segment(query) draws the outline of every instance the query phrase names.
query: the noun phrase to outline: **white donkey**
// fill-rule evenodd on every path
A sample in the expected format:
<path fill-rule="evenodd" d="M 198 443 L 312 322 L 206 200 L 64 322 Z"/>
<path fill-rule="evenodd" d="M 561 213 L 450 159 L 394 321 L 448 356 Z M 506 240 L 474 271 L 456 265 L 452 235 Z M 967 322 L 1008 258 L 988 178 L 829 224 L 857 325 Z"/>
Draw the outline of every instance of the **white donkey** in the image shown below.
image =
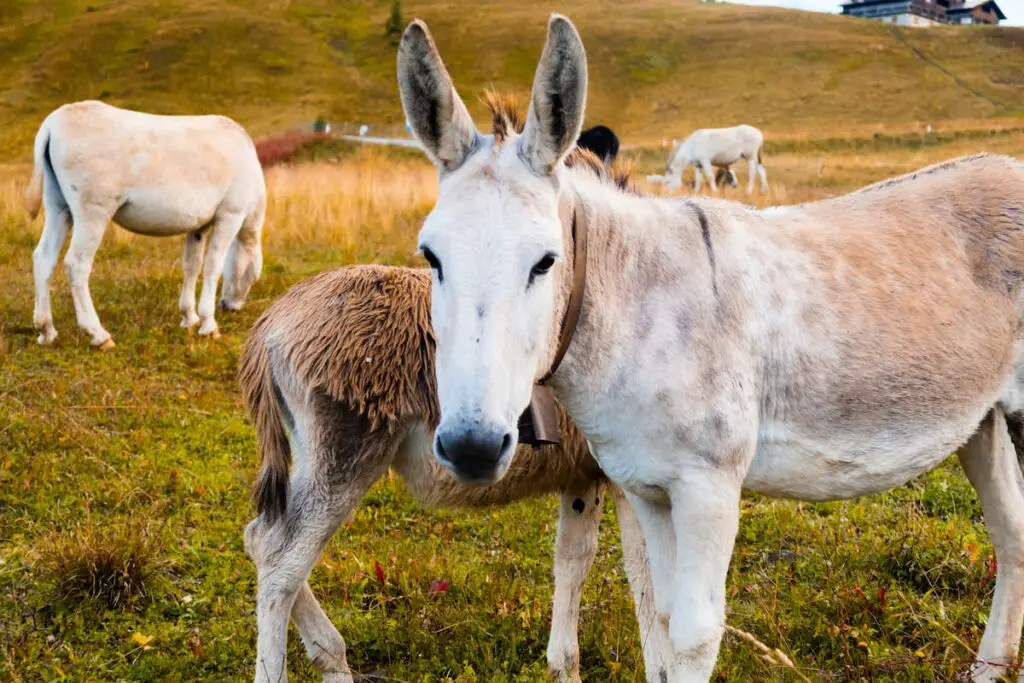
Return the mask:
<path fill-rule="evenodd" d="M 724 171 L 726 179 L 734 186 L 738 185 L 735 175 L 729 167 L 742 159 L 748 160 L 749 176 L 747 192 L 753 192 L 755 177 L 759 175 L 762 193 L 768 190 L 767 178 L 762 156 L 764 140 L 761 130 L 749 125 L 740 125 L 734 127 L 711 129 L 700 129 L 694 132 L 673 150 L 670 156 L 664 181 L 668 187 L 677 188 L 682 185 L 682 174 L 687 166 L 695 166 L 695 177 L 694 192 L 700 192 L 703 171 L 713 191 L 717 190 L 716 179 L 721 179 Z M 717 168 L 717 173 L 712 173 L 712 167 Z"/>
<path fill-rule="evenodd" d="M 531 400 L 535 378 L 545 379 L 558 349 L 568 349 L 549 382 L 590 444 L 604 473 L 626 491 L 641 523 L 650 560 L 657 611 L 665 616 L 673 655 L 665 678 L 674 683 L 708 681 L 715 665 L 725 622 L 726 577 L 739 522 L 739 502 L 743 487 L 770 496 L 817 500 L 846 499 L 898 486 L 941 462 L 959 445 L 961 461 L 980 498 L 999 564 L 992 609 L 971 672 L 975 681 L 995 681 L 1017 657 L 1024 614 L 1024 484 L 1008 428 L 1024 405 L 1024 165 L 1010 158 L 984 155 L 947 162 L 837 198 L 767 213 L 722 200 L 644 197 L 629 193 L 586 170 L 564 166 L 585 114 L 587 71 L 583 43 L 567 18 L 552 17 L 522 135 L 484 136 L 476 130 L 422 22 L 412 23 L 400 43 L 398 75 L 406 116 L 440 172 L 440 197 L 422 227 L 418 243 L 434 269 L 431 306 L 440 419 L 435 435 L 434 455 L 458 476 L 484 482 L 503 476 L 516 452 L 516 419 Z"/>
<path fill-rule="evenodd" d="M 59 253 L 70 229 L 72 239 L 64 261 L 71 288 L 78 325 L 91 336 L 92 345 L 106 350 L 115 346 L 110 334 L 101 325 L 89 293 L 89 279 L 95 254 L 110 220 L 137 234 L 160 236 L 186 234 L 183 259 L 184 280 L 179 303 L 184 328 L 200 323 L 199 334 L 217 336 L 216 287 L 223 271 L 225 278 L 220 304 L 231 311 L 241 308 L 262 267 L 261 236 L 266 204 L 265 182 L 252 140 L 239 124 L 223 116 L 162 116 L 117 108 L 98 101 L 84 101 L 61 106 L 45 118 L 35 138 L 33 174 L 25 196 L 26 207 L 33 219 L 45 201 L 45 224 L 33 257 L 35 288 L 34 324 L 40 331 L 39 344 L 51 344 L 57 336 L 51 315 L 50 282 Z M 202 289 L 197 316 L 195 290 L 206 250 Z"/>

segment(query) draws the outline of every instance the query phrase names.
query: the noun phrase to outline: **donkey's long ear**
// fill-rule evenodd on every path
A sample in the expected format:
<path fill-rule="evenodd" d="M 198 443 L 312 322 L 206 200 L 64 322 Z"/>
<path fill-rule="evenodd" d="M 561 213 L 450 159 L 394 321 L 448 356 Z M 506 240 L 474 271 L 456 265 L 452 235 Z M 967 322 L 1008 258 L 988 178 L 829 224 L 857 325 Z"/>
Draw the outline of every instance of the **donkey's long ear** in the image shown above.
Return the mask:
<path fill-rule="evenodd" d="M 430 159 L 443 171 L 451 171 L 461 165 L 472 148 L 478 133 L 466 107 L 456 91 L 425 24 L 416 19 L 407 28 L 401 40 L 398 52 L 398 76 L 401 98 L 406 117 Z"/>
<path fill-rule="evenodd" d="M 527 164 L 538 174 L 550 174 L 572 148 L 580 132 L 584 116 L 587 87 L 587 68 L 585 51 L 580 37 L 572 23 L 564 16 L 554 14 L 549 21 L 547 39 L 536 73 L 528 116 L 522 139 L 522 155 Z"/>

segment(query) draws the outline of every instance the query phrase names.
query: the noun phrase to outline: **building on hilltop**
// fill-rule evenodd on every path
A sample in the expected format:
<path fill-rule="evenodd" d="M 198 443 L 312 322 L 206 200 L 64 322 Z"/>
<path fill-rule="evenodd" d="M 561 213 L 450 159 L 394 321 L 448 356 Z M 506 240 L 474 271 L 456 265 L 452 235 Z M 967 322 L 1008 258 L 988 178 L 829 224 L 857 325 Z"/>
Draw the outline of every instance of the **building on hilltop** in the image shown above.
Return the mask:
<path fill-rule="evenodd" d="M 952 24 L 956 25 L 979 24 L 996 25 L 1006 18 L 995 0 L 851 0 L 842 4 L 842 14 L 852 16 L 875 19 L 903 26 L 930 26 L 938 24 Z"/>
<path fill-rule="evenodd" d="M 952 1 L 946 11 L 950 24 L 985 24 L 996 25 L 1007 18 L 994 0 L 967 2 L 962 1 L 954 3 Z"/>

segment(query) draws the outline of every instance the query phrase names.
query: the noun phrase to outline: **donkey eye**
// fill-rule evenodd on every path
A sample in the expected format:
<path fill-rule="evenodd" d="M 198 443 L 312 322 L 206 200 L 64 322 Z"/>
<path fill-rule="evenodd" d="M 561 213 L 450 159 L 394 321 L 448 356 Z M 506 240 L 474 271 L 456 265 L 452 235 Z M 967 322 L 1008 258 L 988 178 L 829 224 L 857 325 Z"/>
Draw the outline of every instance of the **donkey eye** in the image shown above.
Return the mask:
<path fill-rule="evenodd" d="M 550 254 L 547 254 L 535 264 L 531 271 L 532 275 L 537 276 L 545 274 L 551 269 L 554 264 L 555 260 L 554 256 Z"/>
<path fill-rule="evenodd" d="M 437 257 L 429 248 L 423 247 L 422 252 L 430 267 L 436 272 L 439 282 L 443 282 L 443 273 L 441 264 Z"/>
<path fill-rule="evenodd" d="M 546 274 L 554 264 L 556 258 L 551 254 L 546 254 L 531 269 L 527 286 L 531 285 L 536 277 Z"/>

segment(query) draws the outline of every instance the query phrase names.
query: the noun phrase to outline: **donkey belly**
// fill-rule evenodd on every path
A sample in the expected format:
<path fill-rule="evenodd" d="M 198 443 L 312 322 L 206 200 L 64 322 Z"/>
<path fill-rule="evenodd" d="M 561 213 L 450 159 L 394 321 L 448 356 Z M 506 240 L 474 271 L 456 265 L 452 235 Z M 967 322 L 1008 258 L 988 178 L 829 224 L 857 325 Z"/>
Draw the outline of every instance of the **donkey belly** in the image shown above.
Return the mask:
<path fill-rule="evenodd" d="M 716 166 L 729 166 L 739 161 L 742 157 L 742 153 L 737 149 L 726 149 L 728 150 L 723 150 L 712 156 L 711 163 Z"/>
<path fill-rule="evenodd" d="M 216 187 L 204 188 L 182 187 L 146 187 L 126 189 L 122 203 L 112 218 L 117 224 L 129 231 L 150 236 L 169 236 L 195 231 L 211 222 L 224 195 L 223 189 Z"/>
<path fill-rule="evenodd" d="M 913 429 L 883 430 L 871 435 L 844 434 L 838 428 L 828 438 L 800 433 L 783 425 L 767 425 L 762 428 L 758 447 L 744 483 L 745 488 L 768 496 L 815 501 L 838 500 L 881 492 L 900 485 L 938 465 L 970 437 L 989 407 L 984 405 L 974 414 L 958 422 L 917 426 Z"/>

